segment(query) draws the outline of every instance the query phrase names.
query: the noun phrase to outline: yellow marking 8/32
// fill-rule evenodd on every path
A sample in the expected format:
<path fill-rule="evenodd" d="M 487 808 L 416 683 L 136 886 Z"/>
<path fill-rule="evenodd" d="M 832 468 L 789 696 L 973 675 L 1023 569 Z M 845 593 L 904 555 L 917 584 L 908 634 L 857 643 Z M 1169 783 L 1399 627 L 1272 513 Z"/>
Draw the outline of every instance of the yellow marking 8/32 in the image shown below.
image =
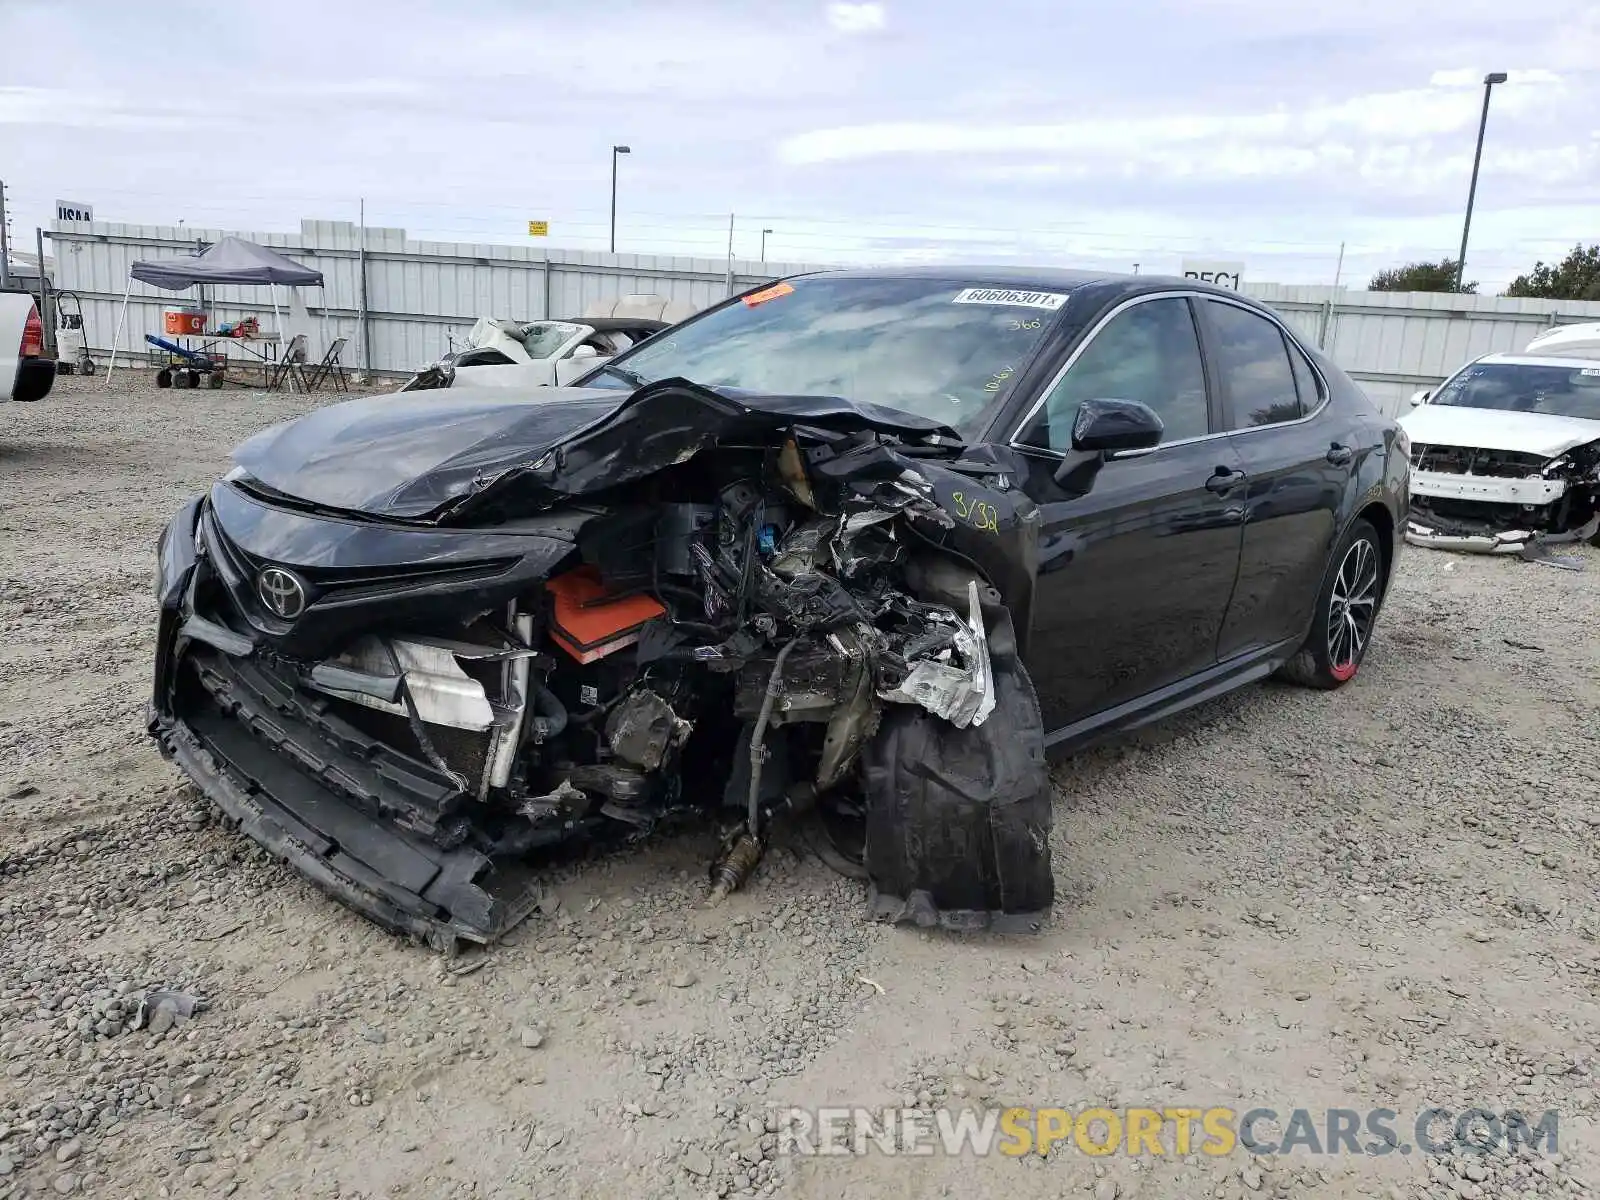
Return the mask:
<path fill-rule="evenodd" d="M 998 511 L 994 506 L 980 500 L 968 500 L 962 492 L 952 492 L 952 498 L 957 516 L 980 530 L 998 533 Z"/>

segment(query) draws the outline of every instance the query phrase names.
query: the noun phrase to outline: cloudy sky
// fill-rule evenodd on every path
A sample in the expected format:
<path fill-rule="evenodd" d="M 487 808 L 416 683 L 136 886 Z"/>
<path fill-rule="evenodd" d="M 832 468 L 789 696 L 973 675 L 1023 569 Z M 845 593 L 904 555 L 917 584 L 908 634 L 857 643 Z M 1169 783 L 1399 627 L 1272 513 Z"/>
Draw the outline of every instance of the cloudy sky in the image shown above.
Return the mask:
<path fill-rule="evenodd" d="M 1600 7 L 1591 0 L 1352 0 L 1316 5 L 1269 0 L 876 0 L 622 0 L 584 5 L 533 0 L 276 1 L 267 6 L 167 0 L 158 8 L 108 0 L 0 0 L 0 174 L 13 198 L 12 233 L 28 246 L 58 197 L 92 203 L 99 219 L 257 230 L 296 230 L 301 216 L 353 220 L 364 197 L 368 221 L 441 241 L 518 241 L 531 218 L 551 221 L 550 245 L 605 248 L 612 144 L 633 147 L 621 164 L 619 250 L 722 255 L 732 211 L 738 255 L 755 257 L 765 227 L 770 259 L 819 262 L 891 260 L 1041 261 L 1172 272 L 1185 257 L 1242 260 L 1255 280 L 1330 282 L 1344 241 L 1346 283 L 1407 259 L 1455 254 L 1486 70 L 1512 73 L 1494 93 L 1467 274 L 1491 288 L 1579 240 L 1600 241 Z"/>

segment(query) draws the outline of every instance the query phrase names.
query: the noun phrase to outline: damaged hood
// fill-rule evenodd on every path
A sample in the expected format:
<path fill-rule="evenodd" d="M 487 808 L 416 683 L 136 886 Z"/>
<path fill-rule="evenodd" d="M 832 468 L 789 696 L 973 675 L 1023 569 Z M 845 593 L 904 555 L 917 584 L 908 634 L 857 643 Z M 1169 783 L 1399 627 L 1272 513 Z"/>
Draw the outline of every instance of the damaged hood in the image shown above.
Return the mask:
<path fill-rule="evenodd" d="M 250 476 L 278 493 L 323 506 L 398 518 L 414 518 L 469 490 L 480 473 L 495 473 L 529 457 L 545 453 L 564 438 L 614 412 L 626 394 L 604 389 L 541 389 L 538 401 L 490 389 L 449 390 L 373 395 L 319 409 L 256 434 L 234 449 L 233 462 Z"/>
<path fill-rule="evenodd" d="M 1554 458 L 1580 445 L 1600 439 L 1600 421 L 1548 414 L 1428 404 L 1423 404 L 1398 420 L 1413 443 L 1456 446 L 1531 454 Z"/>
<path fill-rule="evenodd" d="M 773 435 L 797 424 L 843 431 L 872 430 L 906 438 L 959 437 L 951 427 L 898 410 L 832 397 L 766 395 L 706 388 L 678 378 L 651 383 L 632 394 L 613 389 L 549 388 L 511 396 L 498 389 L 456 389 L 374 395 L 323 408 L 256 434 L 233 451 L 237 468 L 272 491 L 320 506 L 405 520 L 442 520 L 466 507 L 513 495 L 535 507 L 636 480 L 684 460 L 721 438 Z"/>

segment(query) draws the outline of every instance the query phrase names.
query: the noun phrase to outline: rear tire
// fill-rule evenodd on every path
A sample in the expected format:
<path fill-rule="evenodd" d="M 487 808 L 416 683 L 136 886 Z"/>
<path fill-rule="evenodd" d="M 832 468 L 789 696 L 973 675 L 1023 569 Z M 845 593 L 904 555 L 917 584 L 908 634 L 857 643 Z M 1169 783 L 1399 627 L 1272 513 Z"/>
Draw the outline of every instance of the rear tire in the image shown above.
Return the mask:
<path fill-rule="evenodd" d="M 1355 520 L 1331 556 L 1329 569 L 1317 599 L 1311 630 L 1303 647 L 1276 672 L 1280 678 L 1299 685 L 1324 690 L 1336 689 L 1355 677 L 1369 647 L 1378 611 L 1387 587 L 1387 565 L 1376 529 L 1365 518 Z"/>

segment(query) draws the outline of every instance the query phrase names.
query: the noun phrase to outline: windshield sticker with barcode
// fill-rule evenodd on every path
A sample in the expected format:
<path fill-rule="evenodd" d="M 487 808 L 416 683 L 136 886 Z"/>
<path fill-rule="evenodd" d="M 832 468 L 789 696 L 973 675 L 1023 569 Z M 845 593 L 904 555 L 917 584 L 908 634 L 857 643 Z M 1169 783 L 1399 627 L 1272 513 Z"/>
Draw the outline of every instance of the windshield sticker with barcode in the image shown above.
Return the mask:
<path fill-rule="evenodd" d="M 792 285 L 786 282 L 780 281 L 764 289 L 743 296 L 743 302 L 746 306 L 754 307 L 770 301 L 793 293 L 795 289 Z"/>
<path fill-rule="evenodd" d="M 1581 376 L 1591 376 L 1600 377 L 1600 368 L 1582 368 L 1579 372 Z"/>
<path fill-rule="evenodd" d="M 1019 306 L 1055 311 L 1060 309 L 1068 299 L 1068 294 L 993 288 L 965 288 L 953 299 L 952 303 Z"/>

